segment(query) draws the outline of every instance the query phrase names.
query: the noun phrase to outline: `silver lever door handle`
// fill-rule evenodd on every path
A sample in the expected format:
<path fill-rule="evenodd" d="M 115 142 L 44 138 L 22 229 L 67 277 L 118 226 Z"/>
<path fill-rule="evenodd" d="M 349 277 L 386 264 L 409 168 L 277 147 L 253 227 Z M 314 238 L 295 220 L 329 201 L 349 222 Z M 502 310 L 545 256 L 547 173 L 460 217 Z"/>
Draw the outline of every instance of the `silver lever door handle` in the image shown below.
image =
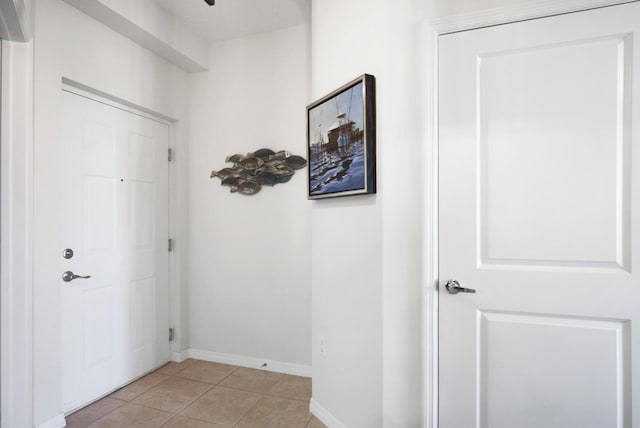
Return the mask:
<path fill-rule="evenodd" d="M 79 278 L 83 279 L 87 279 L 92 277 L 90 275 L 84 276 L 74 274 L 72 271 L 67 271 L 63 273 L 62 277 L 63 281 L 68 282 Z"/>
<path fill-rule="evenodd" d="M 476 293 L 476 289 L 465 288 L 461 287 L 458 281 L 456 280 L 450 280 L 446 283 L 445 287 L 450 294 L 457 294 L 461 292 L 464 293 Z"/>

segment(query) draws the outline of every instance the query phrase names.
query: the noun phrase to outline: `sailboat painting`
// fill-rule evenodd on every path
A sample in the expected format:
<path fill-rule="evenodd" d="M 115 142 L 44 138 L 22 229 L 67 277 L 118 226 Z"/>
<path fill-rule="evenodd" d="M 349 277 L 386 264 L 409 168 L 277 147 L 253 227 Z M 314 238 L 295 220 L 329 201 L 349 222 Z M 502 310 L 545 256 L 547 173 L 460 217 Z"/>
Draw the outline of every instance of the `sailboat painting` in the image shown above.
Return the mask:
<path fill-rule="evenodd" d="M 308 172 L 308 199 L 314 199 L 361 194 L 375 193 L 375 77 L 365 74 L 317 101 L 307 107 L 307 136 L 309 165 Z"/>

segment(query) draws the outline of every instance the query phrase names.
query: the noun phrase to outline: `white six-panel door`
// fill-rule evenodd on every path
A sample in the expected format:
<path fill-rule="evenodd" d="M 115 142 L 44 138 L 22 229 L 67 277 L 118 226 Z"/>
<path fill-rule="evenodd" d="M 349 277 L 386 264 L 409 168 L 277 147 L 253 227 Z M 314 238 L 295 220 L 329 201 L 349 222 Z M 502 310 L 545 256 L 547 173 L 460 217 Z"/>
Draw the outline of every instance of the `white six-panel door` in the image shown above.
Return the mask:
<path fill-rule="evenodd" d="M 441 36 L 439 46 L 440 255 L 439 314 L 439 428 L 589 428 L 640 427 L 640 156 L 640 3 L 631 4 Z M 444 284 L 454 279 L 477 293 L 449 294 Z"/>
<path fill-rule="evenodd" d="M 68 282 L 60 281 L 62 291 L 63 385 L 64 411 L 69 411 L 98 397 L 167 361 L 169 356 L 168 329 L 168 165 L 167 161 L 168 125 L 68 92 L 64 92 L 61 165 L 63 193 L 60 253 L 63 270 L 92 278 L 78 278 Z M 73 249 L 73 258 L 63 259 L 64 249 Z"/>

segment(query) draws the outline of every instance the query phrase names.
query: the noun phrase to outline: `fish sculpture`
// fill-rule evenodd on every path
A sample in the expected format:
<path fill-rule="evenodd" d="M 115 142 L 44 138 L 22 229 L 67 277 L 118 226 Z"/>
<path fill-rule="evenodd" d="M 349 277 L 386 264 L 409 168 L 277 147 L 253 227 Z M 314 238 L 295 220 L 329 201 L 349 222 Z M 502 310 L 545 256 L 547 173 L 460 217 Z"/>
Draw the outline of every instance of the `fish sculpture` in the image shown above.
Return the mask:
<path fill-rule="evenodd" d="M 257 151 L 252 154 L 254 156 L 260 158 L 265 161 L 268 160 L 269 156 L 270 156 L 276 153 L 273 150 L 264 148 Z"/>
<path fill-rule="evenodd" d="M 257 173 L 255 177 L 256 181 L 262 185 L 267 185 L 274 186 L 277 182 L 277 177 L 274 173 L 267 171 L 261 171 Z"/>
<path fill-rule="evenodd" d="M 306 166 L 307 165 L 307 161 L 303 158 L 299 156 L 294 155 L 289 157 L 284 160 L 284 165 L 291 168 L 295 170 L 300 169 Z"/>
<path fill-rule="evenodd" d="M 244 159 L 238 162 L 238 166 L 248 170 L 256 170 L 263 166 L 265 162 L 264 161 L 264 160 L 258 157 L 254 156 L 249 156 Z"/>
<path fill-rule="evenodd" d="M 259 183 L 249 180 L 242 180 L 236 185 L 231 187 L 230 191 L 233 193 L 237 192 L 244 195 L 252 195 L 257 193 L 261 190 L 261 186 Z"/>
<path fill-rule="evenodd" d="M 234 175 L 234 170 L 233 170 L 229 168 L 225 168 L 219 171 L 212 171 L 210 178 L 217 177 L 223 180 L 226 178 Z"/>
<path fill-rule="evenodd" d="M 277 183 L 284 183 L 289 181 L 294 174 L 295 172 L 293 169 L 285 165 L 278 165 L 275 169 L 274 174 L 276 175 L 277 179 Z"/>
<path fill-rule="evenodd" d="M 236 165 L 245 158 L 243 155 L 237 154 L 233 154 L 235 155 L 229 156 L 225 159 L 225 163 L 226 162 L 234 163 L 234 166 L 238 166 Z"/>
<path fill-rule="evenodd" d="M 226 157 L 225 162 L 232 163 L 233 167 L 211 172 L 210 178 L 218 177 L 221 181 L 221 185 L 229 187 L 231 192 L 246 195 L 252 195 L 258 193 L 264 185 L 272 186 L 288 182 L 297 170 L 307 166 L 307 162 L 303 157 L 291 154 L 287 151 L 283 150 L 276 152 L 267 148 L 263 148 L 251 153 L 243 154 L 234 154 Z"/>

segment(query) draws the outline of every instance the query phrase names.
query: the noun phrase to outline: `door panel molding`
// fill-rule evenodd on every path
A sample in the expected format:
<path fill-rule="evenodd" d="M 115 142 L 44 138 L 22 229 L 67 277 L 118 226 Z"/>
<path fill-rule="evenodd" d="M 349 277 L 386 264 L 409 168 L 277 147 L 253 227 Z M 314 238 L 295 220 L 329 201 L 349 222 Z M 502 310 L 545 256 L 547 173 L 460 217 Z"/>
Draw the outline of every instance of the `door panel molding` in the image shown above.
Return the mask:
<path fill-rule="evenodd" d="M 490 427 L 495 420 L 500 418 L 503 406 L 495 403 L 508 403 L 523 407 L 523 401 L 528 399 L 527 395 L 513 396 L 500 389 L 499 382 L 492 381 L 500 376 L 517 376 L 517 373 L 527 372 L 518 385 L 524 390 L 532 390 L 551 374 L 555 379 L 562 379 L 559 386 L 551 390 L 542 390 L 538 399 L 547 404 L 547 412 L 552 413 L 556 421 L 566 420 L 566 426 L 570 426 L 570 406 L 589 401 L 594 401 L 600 404 L 598 415 L 601 419 L 597 423 L 591 415 L 585 415 L 577 426 L 606 426 L 605 416 L 622 422 L 631 411 L 631 320 L 615 319 L 485 310 L 478 313 L 477 345 L 479 350 L 476 357 L 478 413 L 479 426 Z M 507 361 L 500 357 L 509 347 L 509 343 L 526 336 L 534 349 L 562 344 L 568 352 L 556 354 L 552 365 L 527 362 L 528 349 L 509 349 L 511 358 Z M 596 364 L 583 355 L 587 353 L 597 354 Z M 576 391 L 569 386 L 582 383 L 580 390 Z M 591 373 L 586 381 L 581 373 Z M 541 416 L 532 414 L 532 419 Z M 566 406 L 558 406 L 561 401 Z"/>

